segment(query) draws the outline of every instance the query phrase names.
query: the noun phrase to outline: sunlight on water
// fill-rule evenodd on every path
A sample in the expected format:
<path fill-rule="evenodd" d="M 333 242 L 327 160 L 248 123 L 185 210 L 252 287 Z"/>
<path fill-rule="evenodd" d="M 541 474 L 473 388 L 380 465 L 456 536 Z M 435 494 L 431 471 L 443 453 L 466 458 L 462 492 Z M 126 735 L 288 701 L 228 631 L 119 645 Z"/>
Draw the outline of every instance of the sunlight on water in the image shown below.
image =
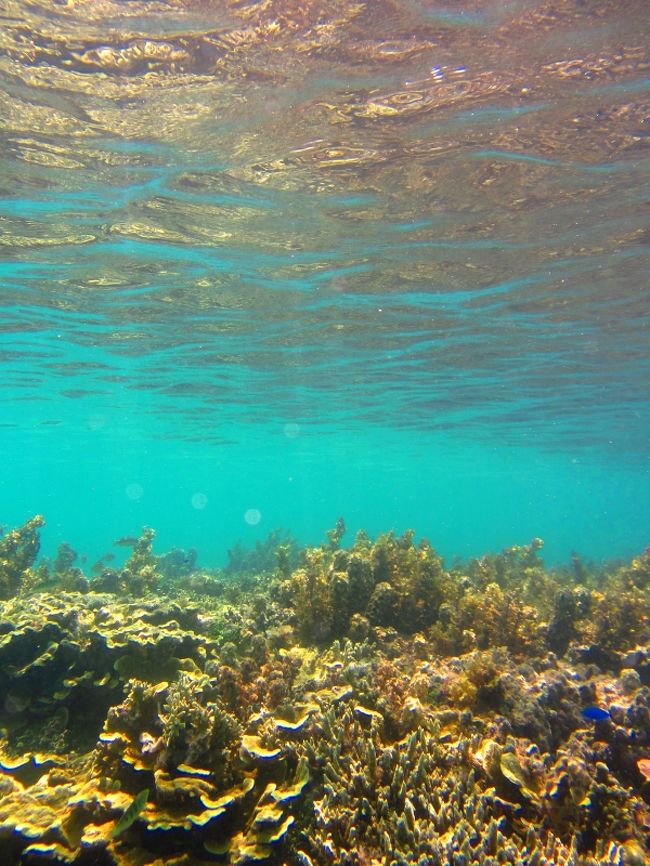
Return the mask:
<path fill-rule="evenodd" d="M 128 524 L 165 520 L 142 477 L 164 457 L 173 500 L 189 502 L 194 516 L 225 508 L 250 530 L 292 512 L 279 488 L 275 509 L 239 501 L 230 482 L 219 497 L 212 483 L 185 490 L 183 462 L 207 457 L 249 473 L 245 454 L 257 448 L 269 458 L 256 479 L 262 487 L 292 474 L 308 492 L 312 532 L 319 536 L 341 503 L 308 472 L 283 471 L 282 438 L 311 454 L 336 488 L 363 462 L 369 523 L 377 507 L 384 525 L 404 520 L 434 536 L 440 529 L 428 508 L 404 509 L 389 492 L 376 499 L 378 479 L 398 466 L 416 489 L 427 476 L 418 443 L 443 460 L 446 443 L 477 456 L 497 488 L 511 483 L 492 456 L 497 452 L 556 478 L 556 497 L 571 499 L 561 467 L 610 467 L 610 501 L 647 484 L 650 370 L 647 333 L 648 60 L 645 3 L 514 3 L 191 3 L 100 3 L 5 3 L 0 37 L 2 358 L 4 450 L 10 457 L 0 492 L 10 517 L 41 510 L 53 464 L 71 479 L 83 452 L 85 488 L 73 494 L 64 480 L 54 512 L 68 513 L 67 499 L 91 501 L 111 463 L 127 502 L 143 508 Z M 31 454 L 27 503 L 16 497 L 24 454 Z M 570 511 L 577 534 L 582 522 L 608 523 L 601 511 L 588 517 L 576 503 Z M 514 532 L 541 532 L 549 515 L 540 514 Z M 456 529 L 439 540 L 451 550 L 466 550 Z M 586 542 L 600 548 L 597 529 Z M 611 539 L 612 554 L 628 547 Z M 366 438 L 386 443 L 367 450 Z"/>

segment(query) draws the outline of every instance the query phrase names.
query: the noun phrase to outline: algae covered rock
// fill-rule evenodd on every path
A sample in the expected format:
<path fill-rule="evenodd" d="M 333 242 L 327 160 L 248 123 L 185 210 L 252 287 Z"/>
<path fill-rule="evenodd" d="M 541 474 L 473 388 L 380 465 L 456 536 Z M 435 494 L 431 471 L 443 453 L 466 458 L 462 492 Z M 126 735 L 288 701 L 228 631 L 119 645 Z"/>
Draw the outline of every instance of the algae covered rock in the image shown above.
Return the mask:
<path fill-rule="evenodd" d="M 35 576 L 32 568 L 40 548 L 40 535 L 38 531 L 46 522 L 41 515 L 36 515 L 19 528 L 11 530 L 3 536 L 0 528 L 0 599 L 6 599 L 12 597 L 34 582 Z"/>

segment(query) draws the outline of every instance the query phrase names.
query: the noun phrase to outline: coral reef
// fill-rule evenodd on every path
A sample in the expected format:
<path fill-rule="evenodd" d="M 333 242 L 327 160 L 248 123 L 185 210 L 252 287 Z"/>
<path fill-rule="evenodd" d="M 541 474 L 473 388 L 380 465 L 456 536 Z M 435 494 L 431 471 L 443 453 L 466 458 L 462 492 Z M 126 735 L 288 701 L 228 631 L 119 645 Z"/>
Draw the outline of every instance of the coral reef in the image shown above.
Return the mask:
<path fill-rule="evenodd" d="M 157 681 L 163 677 L 174 679 L 184 667 L 195 669 L 211 649 L 211 640 L 199 633 L 202 628 L 197 610 L 170 602 L 122 603 L 109 596 L 61 592 L 56 595 L 42 592 L 27 599 L 14 599 L 4 605 L 0 627 L 0 688 L 5 697 L 0 709 L 0 722 L 12 747 L 42 748 L 46 732 L 56 727 L 56 739 L 72 749 L 94 740 L 109 708 L 129 680 Z"/>
<path fill-rule="evenodd" d="M 34 567 L 41 517 L 4 536 L 0 566 L 6 589 L 0 616 L 0 863 L 117 866 L 269 863 L 290 866 L 605 866 L 637 866 L 650 860 L 650 663 L 648 553 L 608 571 L 548 571 L 540 560 L 540 540 L 448 569 L 428 542 L 387 532 L 374 541 L 361 532 L 349 548 L 342 547 L 344 524 L 340 521 L 322 546 L 303 550 L 295 563 L 276 546 L 274 567 L 239 578 L 203 572 L 176 552 L 168 558 L 153 556 L 153 530 L 127 542 L 133 550 L 123 570 L 88 579 L 77 566 L 73 548 L 62 546 L 50 567 Z"/>

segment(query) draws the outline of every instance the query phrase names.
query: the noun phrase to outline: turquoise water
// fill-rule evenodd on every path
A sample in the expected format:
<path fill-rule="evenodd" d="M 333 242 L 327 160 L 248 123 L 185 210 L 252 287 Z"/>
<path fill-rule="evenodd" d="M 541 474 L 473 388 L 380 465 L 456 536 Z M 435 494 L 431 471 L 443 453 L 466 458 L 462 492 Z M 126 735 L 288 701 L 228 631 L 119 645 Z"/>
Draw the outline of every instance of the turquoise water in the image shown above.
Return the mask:
<path fill-rule="evenodd" d="M 630 557 L 650 542 L 650 374 L 648 280 L 648 17 L 644 5 L 562 3 L 550 10 L 542 3 L 374 4 L 148 4 L 103 2 L 83 7 L 10 3 L 4 14 L 0 76 L 1 111 L 0 292 L 1 321 L 0 522 L 7 528 L 43 512 L 45 554 L 65 539 L 92 563 L 118 538 L 153 525 L 159 554 L 173 546 L 198 548 L 201 565 L 222 565 L 236 539 L 251 544 L 279 526 L 314 544 L 343 515 L 349 532 L 415 529 L 447 557 L 477 555 L 542 536 L 548 563 L 565 562 L 573 550 L 594 559 Z"/>

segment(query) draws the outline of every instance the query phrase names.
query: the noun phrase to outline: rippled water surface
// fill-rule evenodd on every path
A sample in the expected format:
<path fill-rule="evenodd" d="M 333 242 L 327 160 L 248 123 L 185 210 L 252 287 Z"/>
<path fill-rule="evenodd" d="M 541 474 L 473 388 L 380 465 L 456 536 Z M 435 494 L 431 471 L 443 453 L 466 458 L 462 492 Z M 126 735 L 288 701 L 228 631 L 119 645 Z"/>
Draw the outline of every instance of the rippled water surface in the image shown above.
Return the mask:
<path fill-rule="evenodd" d="M 343 510 L 354 524 L 379 529 L 412 525 L 456 553 L 470 550 L 469 533 L 492 547 L 549 527 L 560 555 L 577 542 L 614 555 L 647 540 L 650 407 L 649 317 L 650 14 L 646 0 L 462 0 L 452 3 L 312 0 L 193 2 L 6 1 L 0 5 L 0 359 L 2 366 L 3 519 L 20 520 L 39 510 L 70 540 L 124 530 L 148 521 L 179 542 L 249 530 L 251 509 L 263 517 L 256 531 L 282 523 L 316 535 Z"/>

